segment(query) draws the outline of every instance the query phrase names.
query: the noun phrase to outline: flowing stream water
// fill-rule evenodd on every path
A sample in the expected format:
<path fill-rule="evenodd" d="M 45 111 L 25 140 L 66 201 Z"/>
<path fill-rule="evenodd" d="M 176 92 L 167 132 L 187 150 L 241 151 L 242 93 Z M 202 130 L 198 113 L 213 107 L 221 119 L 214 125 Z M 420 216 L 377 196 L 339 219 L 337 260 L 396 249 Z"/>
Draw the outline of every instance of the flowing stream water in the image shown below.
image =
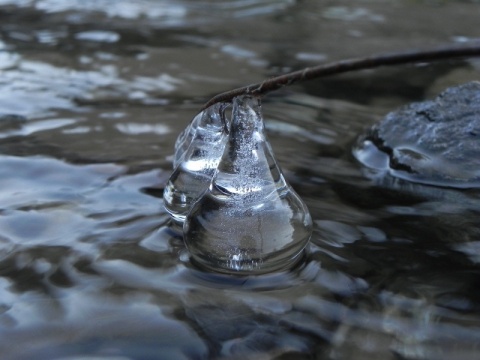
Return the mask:
<path fill-rule="evenodd" d="M 191 265 L 182 239 L 168 228 L 169 217 L 163 206 L 162 191 L 171 172 L 175 139 L 208 99 L 220 92 L 314 64 L 382 52 L 467 42 L 478 37 L 479 1 L 394 0 L 345 1 L 257 0 L 211 1 L 177 0 L 0 0 L 0 358 L 5 360 L 94 359 L 110 360 L 143 359 L 433 359 L 475 359 L 480 351 L 480 202 L 478 190 L 434 187 L 389 177 L 373 178 L 352 154 L 352 147 L 364 130 L 401 105 L 432 98 L 447 87 L 480 78 L 479 60 L 462 60 L 364 71 L 288 87 L 262 99 L 267 135 L 288 181 L 309 207 L 315 228 L 306 260 L 291 271 L 242 278 L 206 273 Z"/>

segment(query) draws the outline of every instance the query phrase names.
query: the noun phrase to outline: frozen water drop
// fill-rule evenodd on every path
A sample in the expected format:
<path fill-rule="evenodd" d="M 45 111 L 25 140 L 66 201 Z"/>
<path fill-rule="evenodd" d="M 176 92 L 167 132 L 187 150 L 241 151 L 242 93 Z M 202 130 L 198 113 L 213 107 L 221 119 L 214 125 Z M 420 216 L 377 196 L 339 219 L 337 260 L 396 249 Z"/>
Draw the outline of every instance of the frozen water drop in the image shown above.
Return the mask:
<path fill-rule="evenodd" d="M 210 270 L 233 274 L 257 274 L 286 269 L 301 259 L 301 255 L 310 238 L 312 230 L 312 221 L 307 207 L 286 181 L 274 157 L 273 152 L 265 136 L 263 121 L 260 111 L 260 104 L 258 99 L 246 96 L 234 99 L 230 135 L 218 168 L 209 187 L 193 206 L 184 223 L 184 240 L 194 262 Z"/>
<path fill-rule="evenodd" d="M 165 207 L 177 224 L 182 225 L 186 215 L 189 211 L 192 205 L 206 189 L 209 185 L 222 155 L 227 138 L 227 130 L 226 121 L 224 116 L 225 104 L 216 104 L 200 113 L 200 117 L 195 117 L 190 127 L 195 126 L 195 129 L 186 130 L 186 134 L 177 142 L 182 143 L 190 142 L 188 148 L 182 156 L 178 159 L 178 164 L 169 179 L 165 188 L 163 197 Z M 191 136 L 191 140 L 187 139 Z"/>

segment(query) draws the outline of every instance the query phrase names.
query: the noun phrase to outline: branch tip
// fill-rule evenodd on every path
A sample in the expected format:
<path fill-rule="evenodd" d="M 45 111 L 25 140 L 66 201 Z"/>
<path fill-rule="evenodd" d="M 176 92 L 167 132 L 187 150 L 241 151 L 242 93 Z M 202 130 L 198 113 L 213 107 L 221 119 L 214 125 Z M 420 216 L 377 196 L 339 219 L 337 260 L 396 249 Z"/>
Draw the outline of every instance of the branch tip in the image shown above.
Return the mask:
<path fill-rule="evenodd" d="M 201 110 L 203 110 L 219 102 L 231 102 L 235 97 L 243 95 L 252 95 L 260 97 L 268 93 L 296 83 L 353 71 L 375 68 L 385 66 L 391 66 L 410 63 L 427 62 L 439 61 L 448 59 L 480 56 L 480 41 L 473 44 L 465 46 L 448 46 L 434 49 L 417 51 L 409 51 L 377 55 L 361 58 L 349 59 L 302 69 L 297 71 L 270 78 L 259 83 L 249 85 L 218 94 L 212 98 L 205 104 Z"/>

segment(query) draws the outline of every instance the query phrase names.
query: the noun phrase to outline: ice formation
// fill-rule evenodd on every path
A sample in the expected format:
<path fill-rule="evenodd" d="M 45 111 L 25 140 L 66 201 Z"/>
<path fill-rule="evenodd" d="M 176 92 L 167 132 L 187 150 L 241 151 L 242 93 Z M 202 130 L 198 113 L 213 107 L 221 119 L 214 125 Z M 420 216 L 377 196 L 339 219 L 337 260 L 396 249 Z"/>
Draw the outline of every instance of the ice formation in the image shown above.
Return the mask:
<path fill-rule="evenodd" d="M 265 136 L 259 99 L 245 96 L 234 99 L 230 132 L 220 161 L 208 187 L 189 212 L 184 225 L 184 240 L 194 262 L 202 267 L 215 271 L 232 274 L 257 274 L 287 269 L 299 260 L 310 238 L 312 230 L 312 221 L 306 206 L 286 181 L 274 157 L 273 152 Z"/>

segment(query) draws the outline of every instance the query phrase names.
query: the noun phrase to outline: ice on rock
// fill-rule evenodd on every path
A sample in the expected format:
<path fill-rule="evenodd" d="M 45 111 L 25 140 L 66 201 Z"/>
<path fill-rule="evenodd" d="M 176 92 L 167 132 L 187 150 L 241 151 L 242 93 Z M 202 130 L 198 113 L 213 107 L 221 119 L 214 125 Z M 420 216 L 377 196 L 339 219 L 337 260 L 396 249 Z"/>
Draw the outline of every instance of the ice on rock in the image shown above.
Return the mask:
<path fill-rule="evenodd" d="M 179 155 L 178 164 L 168 181 L 163 194 L 164 204 L 175 223 L 182 225 L 187 214 L 193 204 L 208 187 L 224 150 L 228 133 L 224 112 L 226 104 L 215 104 L 195 117 L 191 124 L 177 139 L 178 146 L 176 152 L 182 151 L 182 155 Z M 182 146 L 189 143 L 187 150 L 183 154 Z"/>
<path fill-rule="evenodd" d="M 255 98 L 245 96 L 236 98 L 234 102 L 229 138 L 216 172 L 209 187 L 193 206 L 184 223 L 184 240 L 194 262 L 203 267 L 215 271 L 233 274 L 259 274 L 289 268 L 299 260 L 310 238 L 312 230 L 312 221 L 307 207 L 286 181 L 275 159 L 271 148 L 265 136 L 259 100 Z"/>
<path fill-rule="evenodd" d="M 389 175 L 412 182 L 439 186 L 459 188 L 480 188 L 480 82 L 473 81 L 466 84 L 449 88 L 434 99 L 410 104 L 390 113 L 380 122 L 374 125 L 360 137 L 353 149 L 353 155 L 369 169 L 368 174 L 380 179 L 385 175 Z"/>

